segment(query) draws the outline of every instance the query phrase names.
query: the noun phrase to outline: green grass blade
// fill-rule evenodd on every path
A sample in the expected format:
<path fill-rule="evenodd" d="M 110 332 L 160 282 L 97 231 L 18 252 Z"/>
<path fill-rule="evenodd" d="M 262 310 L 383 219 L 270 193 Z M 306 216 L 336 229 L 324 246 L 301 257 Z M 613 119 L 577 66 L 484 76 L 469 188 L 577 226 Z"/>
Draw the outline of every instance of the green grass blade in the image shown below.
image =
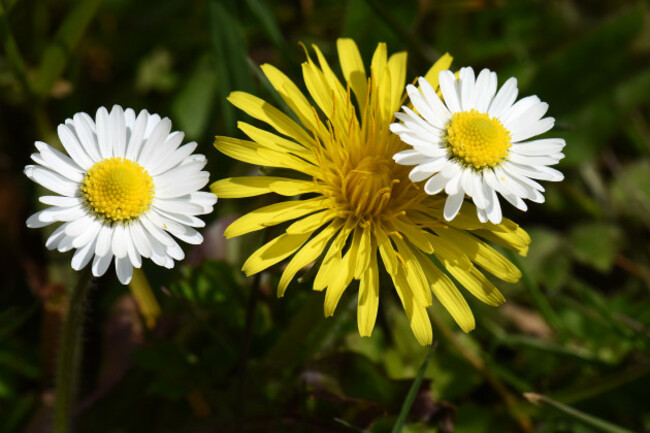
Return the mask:
<path fill-rule="evenodd" d="M 419 390 L 430 359 L 437 346 L 437 340 L 428 353 L 414 380 L 412 385 L 403 403 L 399 414 L 391 432 L 394 433 L 401 433 L 405 421 L 410 411 Z"/>
<path fill-rule="evenodd" d="M 246 3 L 251 11 L 258 20 L 262 28 L 273 44 L 280 52 L 286 61 L 293 67 L 298 67 L 298 64 L 294 58 L 284 37 L 281 32 L 275 17 L 266 2 L 258 0 L 246 0 Z"/>
<path fill-rule="evenodd" d="M 34 93 L 41 98 L 45 98 L 51 90 L 53 85 L 61 76 L 65 70 L 69 57 L 76 47 L 95 14 L 102 0 L 84 0 L 76 3 L 76 6 L 69 12 L 55 36 L 53 40 L 46 49 L 38 69 L 37 75 L 33 84 Z"/>
<path fill-rule="evenodd" d="M 0 39 L 2 43 L 5 54 L 14 74 L 23 87 L 26 92 L 30 91 L 25 64 L 19 50 L 8 21 L 7 14 L 1 2 L 0 3 Z"/>
<path fill-rule="evenodd" d="M 611 433 L 634 433 L 629 430 L 609 422 L 583 412 L 540 394 L 532 393 L 524 393 L 524 397 L 534 404 L 538 405 L 541 403 L 545 404 L 575 419 L 604 432 Z"/>

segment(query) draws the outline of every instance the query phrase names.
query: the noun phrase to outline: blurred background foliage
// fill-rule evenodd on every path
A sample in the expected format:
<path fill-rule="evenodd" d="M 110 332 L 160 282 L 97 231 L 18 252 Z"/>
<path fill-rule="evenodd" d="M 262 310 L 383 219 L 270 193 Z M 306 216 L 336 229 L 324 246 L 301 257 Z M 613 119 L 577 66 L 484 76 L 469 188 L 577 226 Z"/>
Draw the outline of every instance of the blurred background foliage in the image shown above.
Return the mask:
<path fill-rule="evenodd" d="M 171 271 L 144 266 L 163 313 L 155 327 L 147 328 L 128 289 L 118 285 L 112 273 L 96 282 L 85 334 L 85 358 L 77 417 L 79 430 L 87 433 L 152 432 L 382 432 L 399 431 L 401 408 L 412 402 L 403 432 L 650 432 L 650 258 L 650 8 L 645 1 L 511 0 L 345 0 L 140 0 L 0 0 L 0 8 L 0 246 L 0 432 L 47 432 L 53 397 L 53 369 L 59 328 L 69 286 L 76 280 L 69 266 L 70 255 L 44 251 L 42 231 L 27 231 L 23 220 L 38 207 L 36 187 L 21 174 L 37 139 L 58 145 L 54 126 L 76 112 L 117 104 L 167 115 L 208 157 L 212 179 L 258 171 L 222 156 L 211 146 L 214 134 L 238 134 L 235 121 L 241 117 L 224 99 L 233 90 L 246 90 L 278 104 L 278 98 L 260 73 L 259 64 L 271 62 L 299 82 L 304 54 L 298 43 L 317 44 L 336 65 L 335 39 L 340 36 L 354 37 L 368 62 L 377 42 L 386 41 L 390 52 L 409 50 L 409 80 L 423 74 L 437 57 L 448 50 L 455 57 L 454 64 L 497 70 L 501 84 L 509 75 L 519 78 L 520 95 L 537 94 L 548 103 L 558 125 L 551 135 L 566 137 L 565 182 L 547 186 L 547 202 L 522 213 L 508 209 L 506 213 L 529 231 L 533 240 L 528 257 L 515 260 L 525 275 L 518 284 L 499 283 L 509 302 L 497 309 L 469 300 L 477 316 L 477 330 L 464 335 L 437 304 L 431 310 L 438 347 L 433 353 L 416 343 L 389 285 L 384 283 L 378 323 L 372 338 L 362 340 L 356 332 L 356 290 L 349 290 L 334 318 L 322 318 L 322 293 L 312 293 L 308 283 L 294 283 L 284 299 L 275 299 L 276 270 L 247 280 L 238 269 L 245 257 L 261 243 L 263 234 L 224 242 L 223 229 L 234 216 L 273 198 L 220 202 L 204 230 L 206 243 L 188 251 L 188 260 Z M 431 361 L 417 374 L 428 355 Z"/>

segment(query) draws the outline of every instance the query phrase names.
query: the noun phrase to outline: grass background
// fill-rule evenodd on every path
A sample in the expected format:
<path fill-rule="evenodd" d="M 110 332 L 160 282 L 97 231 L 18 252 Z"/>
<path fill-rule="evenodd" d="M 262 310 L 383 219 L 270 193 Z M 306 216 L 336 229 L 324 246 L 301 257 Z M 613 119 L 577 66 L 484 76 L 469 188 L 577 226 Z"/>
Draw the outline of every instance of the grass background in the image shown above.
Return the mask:
<path fill-rule="evenodd" d="M 368 63 L 377 42 L 386 42 L 390 52 L 409 51 L 408 81 L 425 72 L 441 53 L 451 52 L 456 69 L 463 65 L 497 70 L 501 83 L 512 74 L 519 79 L 520 95 L 536 94 L 549 103 L 557 128 L 550 134 L 567 139 L 566 158 L 559 164 L 567 180 L 547 187 L 545 205 L 530 204 L 527 214 L 508 208 L 505 213 L 529 231 L 533 240 L 529 255 L 518 262 L 525 276 L 518 284 L 498 283 L 509 302 L 497 310 L 469 300 L 477 318 L 477 330 L 465 335 L 437 305 L 431 308 L 437 347 L 416 386 L 404 432 L 650 432 L 650 301 L 650 9 L 644 1 L 318 0 L 273 1 L 197 0 L 0 0 L 0 246 L 0 432 L 47 432 L 53 397 L 53 368 L 66 291 L 76 277 L 69 267 L 70 255 L 44 251 L 44 230 L 27 231 L 24 219 L 38 208 L 36 187 L 21 174 L 37 139 L 57 144 L 55 126 L 76 112 L 117 104 L 167 115 L 208 158 L 213 180 L 252 169 L 222 156 L 211 146 L 214 134 L 235 135 L 238 114 L 224 99 L 232 90 L 243 90 L 276 101 L 257 65 L 269 61 L 300 82 L 301 43 L 317 43 L 334 66 L 338 36 L 354 37 Z M 358 338 L 355 320 L 356 291 L 349 289 L 334 318 L 322 318 L 322 294 L 312 293 L 308 284 L 293 284 L 284 300 L 274 298 L 278 272 L 265 273 L 258 280 L 243 278 L 238 267 L 262 239 L 253 235 L 225 243 L 220 233 L 234 215 L 261 204 L 255 200 L 222 200 L 208 219 L 205 245 L 188 250 L 188 260 L 171 271 L 144 266 L 164 313 L 154 330 L 146 327 L 127 288 L 119 286 L 111 272 L 96 283 L 88 316 L 79 408 L 75 411 L 80 432 L 387 432 L 393 429 L 408 392 L 430 350 L 417 345 L 389 285 L 384 283 L 377 327 L 371 339 Z M 523 397 L 524 392 L 542 393 L 547 399 L 534 406 Z"/>

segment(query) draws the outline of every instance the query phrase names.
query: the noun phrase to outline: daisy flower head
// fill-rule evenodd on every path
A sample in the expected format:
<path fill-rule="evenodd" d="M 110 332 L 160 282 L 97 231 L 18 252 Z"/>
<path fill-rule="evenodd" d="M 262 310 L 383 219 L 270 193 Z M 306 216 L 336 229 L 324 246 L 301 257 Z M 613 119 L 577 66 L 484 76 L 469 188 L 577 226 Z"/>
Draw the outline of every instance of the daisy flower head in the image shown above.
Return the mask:
<path fill-rule="evenodd" d="M 58 126 L 58 135 L 66 153 L 61 152 L 42 142 L 35 142 L 37 151 L 30 156 L 36 164 L 26 166 L 24 172 L 30 179 L 56 194 L 38 198 L 48 207 L 27 218 L 27 227 L 38 228 L 61 222 L 46 241 L 46 248 L 64 252 L 75 249 L 71 264 L 73 269 L 80 270 L 91 262 L 93 276 L 105 274 L 114 256 L 117 276 L 122 284 L 130 283 L 134 267 L 139 268 L 143 258 L 149 258 L 158 265 L 172 269 L 175 260 L 183 260 L 184 252 L 171 235 L 189 244 L 199 244 L 204 239 L 195 228 L 206 225 L 196 215 L 211 213 L 217 198 L 212 193 L 198 191 L 208 183 L 209 174 L 202 170 L 207 161 L 204 155 L 192 154 L 198 145 L 194 142 L 182 145 L 184 134 L 178 131 L 171 132 L 171 121 L 143 110 L 139 113 L 115 105 L 109 113 L 104 107 L 98 108 L 95 119 L 84 113 L 78 113 Z"/>
<path fill-rule="evenodd" d="M 324 316 L 332 316 L 346 288 L 358 281 L 357 319 L 360 335 L 369 336 L 374 328 L 380 299 L 380 267 L 384 267 L 391 279 L 417 340 L 422 344 L 431 344 L 432 330 L 427 308 L 435 297 L 451 314 L 463 330 L 468 331 L 475 327 L 474 316 L 454 282 L 432 259 L 432 254 L 452 277 L 482 301 L 496 306 L 504 301 L 503 296 L 474 264 L 507 281 L 516 281 L 520 276 L 518 269 L 487 244 L 487 239 L 525 255 L 530 239 L 524 231 L 507 219 L 500 225 L 479 223 L 472 211 L 463 211 L 452 224 L 442 218 L 443 200 L 429 196 L 408 179 L 409 168 L 394 163 L 392 156 L 407 147 L 389 128 L 403 100 L 406 71 L 406 53 L 400 52 L 388 57 L 386 44 L 379 44 L 372 58 L 369 75 L 356 45 L 351 39 L 338 39 L 337 48 L 344 82 L 340 80 L 316 45 L 312 46 L 318 63 L 308 54 L 302 68 L 304 83 L 311 100 L 287 76 L 271 65 L 262 65 L 263 72 L 295 116 L 296 121 L 259 97 L 235 91 L 228 97 L 232 104 L 275 131 L 269 131 L 241 121 L 238 128 L 251 139 L 217 137 L 214 147 L 228 156 L 252 164 L 279 168 L 278 175 L 226 178 L 212 184 L 211 190 L 221 198 L 239 198 L 271 193 L 293 198 L 256 209 L 233 222 L 224 233 L 229 238 L 285 223 L 279 235 L 253 253 L 242 266 L 248 276 L 260 272 L 285 259 L 289 259 L 278 282 L 278 296 L 283 296 L 294 275 L 315 261 L 314 291 L 325 291 Z M 428 75 L 434 84 L 439 71 L 449 67 L 452 58 L 446 54 L 431 69 Z"/>
<path fill-rule="evenodd" d="M 447 195 L 443 216 L 448 222 L 457 216 L 466 196 L 470 197 L 476 207 L 479 221 L 499 224 L 503 217 L 497 193 L 514 206 L 523 211 L 527 210 L 526 199 L 539 203 L 544 202 L 544 187 L 535 180 L 562 181 L 563 174 L 548 166 L 558 163 L 564 156 L 561 152 L 566 142 L 560 138 L 530 139 L 551 129 L 554 125 L 554 117 L 543 117 L 549 107 L 536 96 L 528 96 L 516 101 L 518 92 L 517 81 L 514 77 L 507 80 L 497 93 L 497 74 L 484 68 L 476 78 L 472 67 L 460 68 L 457 78 L 449 69 L 439 72 L 439 92 L 434 91 L 435 83 L 424 77 L 418 78 L 419 88 L 408 84 L 407 90 L 413 109 L 406 106 L 396 116 L 401 122 L 391 124 L 391 128 L 410 148 L 397 153 L 394 158 L 398 164 L 414 166 L 408 177 L 414 182 L 426 181 L 423 187 L 427 194 L 434 195 L 444 191 Z"/>

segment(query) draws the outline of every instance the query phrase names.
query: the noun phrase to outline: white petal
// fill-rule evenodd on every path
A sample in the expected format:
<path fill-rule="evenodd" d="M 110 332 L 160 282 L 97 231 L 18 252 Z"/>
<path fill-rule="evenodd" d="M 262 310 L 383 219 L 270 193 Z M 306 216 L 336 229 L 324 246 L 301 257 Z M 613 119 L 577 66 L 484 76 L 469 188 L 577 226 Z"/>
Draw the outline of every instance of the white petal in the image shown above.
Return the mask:
<path fill-rule="evenodd" d="M 124 158 L 126 154 L 126 128 L 124 112 L 121 106 L 117 105 L 114 105 L 111 111 L 110 116 L 111 138 L 111 145 L 113 149 L 113 153 L 116 157 L 120 157 Z"/>
<path fill-rule="evenodd" d="M 463 111 L 468 111 L 475 108 L 475 75 L 472 67 L 464 67 L 460 69 L 459 76 L 460 96 L 461 102 L 461 106 Z"/>
<path fill-rule="evenodd" d="M 94 162 L 85 150 L 71 130 L 65 124 L 60 124 L 57 129 L 59 137 L 66 151 L 78 166 L 87 171 L 94 163 Z"/>
<path fill-rule="evenodd" d="M 462 111 L 459 94 L 458 83 L 453 73 L 450 70 L 440 71 L 439 78 L 440 89 L 444 98 L 445 103 L 451 113 Z"/>
<path fill-rule="evenodd" d="M 45 220 L 45 221 L 41 219 L 41 215 L 43 211 L 40 211 L 35 213 L 28 217 L 26 221 L 26 226 L 29 228 L 41 228 L 49 225 L 53 223 L 54 221 Z"/>
<path fill-rule="evenodd" d="M 502 220 L 502 213 L 500 203 L 495 190 L 489 187 L 486 188 L 489 190 L 489 203 L 487 208 L 485 209 L 489 220 L 491 222 L 494 224 L 500 224 Z"/>
<path fill-rule="evenodd" d="M 138 115 L 132 128 L 126 150 L 126 158 L 130 160 L 135 160 L 139 154 L 144 143 L 144 136 L 148 121 L 149 114 L 146 110 L 142 110 Z"/>
<path fill-rule="evenodd" d="M 443 102 L 437 94 L 431 85 L 424 77 L 420 77 L 418 82 L 425 98 L 427 102 L 437 118 L 441 119 L 445 127 L 451 116 L 451 114 Z"/>
<path fill-rule="evenodd" d="M 478 218 L 481 223 L 486 223 L 488 222 L 488 218 L 485 210 L 480 208 L 477 208 L 477 214 Z"/>
<path fill-rule="evenodd" d="M 66 229 L 66 234 L 69 236 L 75 237 L 84 232 L 88 230 L 92 224 L 95 218 L 90 214 L 86 214 L 81 217 L 70 222 Z"/>
<path fill-rule="evenodd" d="M 82 203 L 80 197 L 52 196 L 40 196 L 38 200 L 42 203 L 54 206 L 69 207 L 79 205 Z"/>
<path fill-rule="evenodd" d="M 105 107 L 100 107 L 96 113 L 96 125 L 98 146 L 102 159 L 114 157 L 111 139 L 111 124 L 109 114 Z"/>
<path fill-rule="evenodd" d="M 57 228 L 48 238 L 45 245 L 47 249 L 52 250 L 57 248 L 58 244 L 63 238 L 68 236 L 65 233 L 65 229 L 68 223 L 65 223 Z"/>
<path fill-rule="evenodd" d="M 127 256 L 134 268 L 140 268 L 142 265 L 142 260 L 141 256 L 134 245 L 133 240 L 129 237 L 127 237 L 128 241 L 127 246 Z"/>
<path fill-rule="evenodd" d="M 94 162 L 99 162 L 102 158 L 98 146 L 95 133 L 96 127 L 92 118 L 87 113 L 82 112 L 74 114 L 72 124 L 74 127 L 74 131 L 80 142 L 83 146 L 85 151 Z"/>
<path fill-rule="evenodd" d="M 410 171 L 409 175 L 409 179 L 413 182 L 419 182 L 426 179 L 430 177 L 434 174 L 438 172 L 447 164 L 447 160 L 443 159 L 437 159 L 417 166 Z"/>
<path fill-rule="evenodd" d="M 75 270 L 80 270 L 84 268 L 90 261 L 94 255 L 95 245 L 96 239 L 92 242 L 86 243 L 83 247 L 76 250 L 71 261 L 71 267 Z"/>
<path fill-rule="evenodd" d="M 111 246 L 113 235 L 114 227 L 107 225 L 103 225 L 100 230 L 97 236 L 97 241 L 95 250 L 95 254 L 100 257 L 108 255 L 111 250 Z"/>
<path fill-rule="evenodd" d="M 152 254 L 152 246 L 150 241 L 140 221 L 135 221 L 129 225 L 129 229 L 131 238 L 137 250 L 141 256 L 146 257 L 150 257 Z"/>
<path fill-rule="evenodd" d="M 517 118 L 523 114 L 529 109 L 541 103 L 541 101 L 536 95 L 532 95 L 523 98 L 518 101 L 511 107 L 502 114 L 498 119 L 512 132 L 511 128 L 512 126 L 510 123 L 511 120 Z"/>
<path fill-rule="evenodd" d="M 454 195 L 460 192 L 464 194 L 464 190 L 461 187 L 461 182 L 464 171 L 462 171 L 450 178 L 445 187 L 445 191 L 447 195 Z"/>
<path fill-rule="evenodd" d="M 170 176 L 166 178 L 166 182 L 160 185 L 158 179 L 153 179 L 156 185 L 154 193 L 154 197 L 161 199 L 170 199 L 186 195 L 197 191 L 205 186 L 209 181 L 209 173 L 205 172 L 200 172 L 185 178 L 177 178 L 175 183 L 173 181 L 174 177 Z M 177 169 L 173 169 L 163 175 L 165 176 Z"/>
<path fill-rule="evenodd" d="M 165 172 L 178 165 L 188 157 L 195 150 L 197 146 L 197 142 L 190 142 L 180 147 L 173 152 L 170 157 L 165 160 L 155 169 L 149 171 L 150 175 L 155 176 Z"/>
<path fill-rule="evenodd" d="M 445 128 L 447 118 L 438 116 L 419 90 L 413 85 L 409 84 L 406 88 L 410 100 L 421 116 L 434 127 L 441 129 Z"/>
<path fill-rule="evenodd" d="M 156 212 L 162 216 L 183 225 L 186 225 L 192 227 L 204 227 L 206 223 L 197 217 L 185 214 L 167 212 L 160 209 L 156 209 Z"/>
<path fill-rule="evenodd" d="M 525 128 L 523 128 L 516 133 L 517 134 L 513 133 L 511 137 L 512 141 L 515 142 L 526 140 L 534 136 L 542 134 L 548 131 L 553 128 L 555 119 L 551 117 L 547 117 Z"/>
<path fill-rule="evenodd" d="M 526 142 L 514 143 L 512 145 L 511 150 L 523 155 L 533 156 L 554 154 L 561 151 L 566 144 L 565 139 L 555 138 L 549 138 L 547 139 L 540 139 Z"/>
<path fill-rule="evenodd" d="M 425 183 L 424 188 L 425 192 L 430 195 L 434 195 L 438 193 L 443 190 L 449 178 L 443 177 L 442 173 L 438 173 L 432 177 Z"/>
<path fill-rule="evenodd" d="M 479 74 L 476 81 L 475 92 L 474 108 L 481 113 L 486 113 L 493 98 L 496 92 L 497 80 L 496 73 L 492 72 L 487 69 L 483 69 Z"/>
<path fill-rule="evenodd" d="M 109 266 L 113 256 L 110 254 L 103 256 L 95 256 L 92 265 L 92 272 L 95 277 L 100 277 L 105 273 Z"/>
<path fill-rule="evenodd" d="M 547 165 L 553 165 L 558 163 L 559 159 L 552 156 L 525 156 L 513 151 L 508 157 L 508 160 L 519 164 L 532 166 Z"/>
<path fill-rule="evenodd" d="M 464 199 L 464 194 L 462 191 L 448 197 L 446 201 L 443 213 L 444 218 L 448 221 L 453 220 L 458 213 L 460 209 Z"/>
<path fill-rule="evenodd" d="M 542 166 L 534 167 L 530 167 L 524 166 L 514 163 L 510 163 L 508 166 L 508 170 L 514 170 L 517 174 L 531 178 L 535 179 L 558 182 L 564 179 L 564 175 L 560 172 L 550 167 Z"/>
<path fill-rule="evenodd" d="M 96 244 L 96 239 L 98 234 L 101 229 L 102 225 L 99 221 L 95 220 L 88 228 L 86 231 L 76 236 L 73 242 L 73 248 L 80 248 L 89 244 L 90 243 Z M 96 248 L 93 245 L 93 255 Z"/>
<path fill-rule="evenodd" d="M 393 160 L 398 164 L 403 165 L 415 165 L 423 163 L 430 161 L 430 158 L 424 156 L 417 150 L 410 149 L 408 150 L 400 151 L 393 156 Z"/>
<path fill-rule="evenodd" d="M 84 177 L 84 172 L 70 157 L 42 142 L 36 142 L 35 144 L 40 153 L 41 161 L 38 161 L 40 164 L 77 183 L 82 181 Z"/>
<path fill-rule="evenodd" d="M 116 273 L 121 284 L 126 285 L 130 282 L 132 277 L 133 271 L 133 267 L 131 262 L 128 257 L 122 257 L 120 258 L 116 257 L 115 261 L 115 265 Z"/>
<path fill-rule="evenodd" d="M 149 219 L 147 215 L 145 215 L 140 218 L 140 222 L 141 222 L 144 228 L 153 238 L 161 243 L 167 247 L 176 244 L 176 242 L 170 235 L 166 233 L 162 227 L 157 226 L 154 222 Z M 152 244 L 153 247 L 153 241 Z"/>
<path fill-rule="evenodd" d="M 539 121 L 548 110 L 548 103 L 540 102 L 517 114 L 510 118 L 504 126 L 514 135 L 517 135 L 519 131 L 527 128 Z"/>
<path fill-rule="evenodd" d="M 38 166 L 29 165 L 25 167 L 24 172 L 31 180 L 51 191 L 64 196 L 72 197 L 78 194 L 79 188 L 79 184 L 78 184 L 47 168 Z"/>
<path fill-rule="evenodd" d="M 171 130 L 171 122 L 168 118 L 164 118 L 155 125 L 149 136 L 143 146 L 137 158 L 136 162 L 148 169 L 149 162 L 157 148 L 162 145 L 167 138 Z"/>
<path fill-rule="evenodd" d="M 189 194 L 189 198 L 191 202 L 197 204 L 203 208 L 203 212 L 200 214 L 207 214 L 212 212 L 214 204 L 217 202 L 217 196 L 209 192 L 201 191 L 196 191 Z"/>
<path fill-rule="evenodd" d="M 148 169 L 150 175 L 154 176 L 164 172 L 168 169 L 169 160 L 173 157 L 175 152 L 184 139 L 184 133 L 177 131 L 173 131 L 164 143 L 155 153 L 151 159 Z M 181 162 L 186 158 L 182 158 L 179 162 Z"/>
<path fill-rule="evenodd" d="M 43 223 L 50 223 L 60 221 L 72 221 L 83 217 L 87 215 L 87 211 L 83 205 L 76 205 L 78 206 L 64 207 L 53 206 L 45 209 L 37 213 L 39 221 Z"/>
<path fill-rule="evenodd" d="M 516 78 L 512 77 L 506 81 L 492 101 L 488 110 L 489 116 L 498 118 L 509 109 L 515 101 L 518 93 Z"/>
<path fill-rule="evenodd" d="M 127 254 L 127 250 L 128 234 L 125 226 L 121 224 L 116 224 L 113 231 L 113 235 L 111 243 L 111 250 L 114 255 L 118 258 L 124 258 Z"/>

